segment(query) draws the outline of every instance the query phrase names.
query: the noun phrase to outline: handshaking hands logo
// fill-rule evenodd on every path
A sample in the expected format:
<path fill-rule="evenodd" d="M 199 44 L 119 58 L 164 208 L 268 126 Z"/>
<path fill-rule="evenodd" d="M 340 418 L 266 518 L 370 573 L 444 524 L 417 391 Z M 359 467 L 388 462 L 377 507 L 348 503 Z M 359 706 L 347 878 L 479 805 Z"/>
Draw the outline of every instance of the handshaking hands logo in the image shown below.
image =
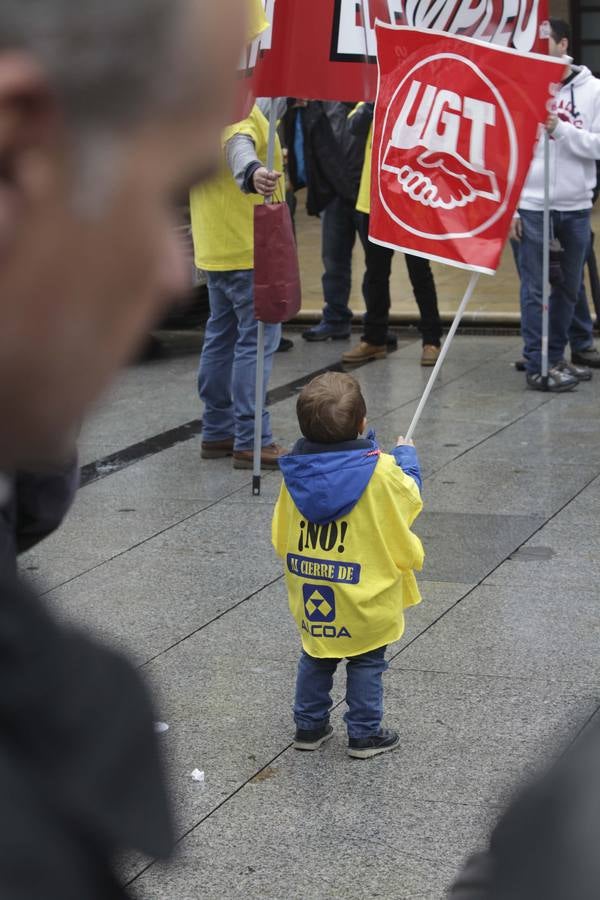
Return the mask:
<path fill-rule="evenodd" d="M 409 149 L 395 147 L 390 141 L 382 168 L 386 171 L 395 173 L 402 188 L 413 200 L 429 207 L 450 210 L 472 203 L 479 197 L 500 203 L 501 196 L 495 174 L 491 171 L 475 166 L 466 160 L 460 154 L 437 150 L 430 150 L 421 145 Z"/>

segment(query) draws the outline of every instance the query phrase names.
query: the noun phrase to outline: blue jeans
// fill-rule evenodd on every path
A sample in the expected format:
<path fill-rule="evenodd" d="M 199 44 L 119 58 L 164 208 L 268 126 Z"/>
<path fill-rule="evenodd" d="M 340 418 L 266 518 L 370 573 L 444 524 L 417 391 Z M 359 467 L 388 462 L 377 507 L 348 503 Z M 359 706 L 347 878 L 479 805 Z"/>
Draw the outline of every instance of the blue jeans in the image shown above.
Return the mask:
<path fill-rule="evenodd" d="M 233 437 L 235 450 L 251 450 L 254 444 L 254 429 L 257 337 L 258 323 L 254 316 L 253 299 L 253 286 L 254 274 L 252 270 L 208 273 L 210 316 L 207 323 L 198 376 L 198 387 L 200 398 L 204 404 L 203 437 L 204 441 L 220 441 Z M 280 343 L 281 325 L 265 325 L 265 399 L 275 351 Z M 265 408 L 263 413 L 262 432 L 262 446 L 273 443 L 269 412 Z"/>
<path fill-rule="evenodd" d="M 379 733 L 383 716 L 383 691 L 382 676 L 388 667 L 385 657 L 386 645 L 367 653 L 348 658 L 346 698 L 348 709 L 344 717 L 349 737 L 359 739 Z M 327 724 L 332 703 L 331 696 L 333 677 L 340 660 L 313 658 L 303 651 L 299 661 L 294 709 L 294 720 L 299 729 L 316 730 Z"/>
<path fill-rule="evenodd" d="M 587 307 L 584 311 L 581 295 L 583 272 L 591 238 L 590 210 L 580 210 L 569 212 L 551 211 L 554 234 L 560 242 L 563 249 L 561 265 L 564 283 L 552 287 L 549 306 L 549 365 L 553 368 L 564 356 L 565 349 L 571 337 L 574 349 L 583 349 L 593 344 L 591 316 Z M 521 280 L 521 328 L 524 344 L 524 354 L 527 371 L 534 374 L 541 372 L 542 300 L 543 278 L 543 213 L 539 211 L 520 210 L 523 232 L 518 257 Z"/>
<path fill-rule="evenodd" d="M 352 319 L 352 313 L 348 306 L 351 291 L 352 255 L 356 238 L 358 221 L 354 204 L 337 197 L 328 204 L 322 215 L 322 258 L 324 269 L 322 283 L 325 306 L 323 310 L 323 319 L 329 324 L 349 326 Z"/>

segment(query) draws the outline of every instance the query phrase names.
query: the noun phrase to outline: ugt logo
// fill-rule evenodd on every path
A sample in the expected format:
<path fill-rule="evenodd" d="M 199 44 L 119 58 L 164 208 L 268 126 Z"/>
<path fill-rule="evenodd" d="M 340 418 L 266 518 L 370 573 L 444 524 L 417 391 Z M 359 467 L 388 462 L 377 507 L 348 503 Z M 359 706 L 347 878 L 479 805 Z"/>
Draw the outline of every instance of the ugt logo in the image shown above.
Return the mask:
<path fill-rule="evenodd" d="M 517 145 L 514 124 L 502 96 L 487 76 L 470 60 L 451 53 L 439 53 L 415 65 L 395 90 L 385 116 L 379 160 L 379 193 L 384 206 L 391 217 L 405 229 L 422 237 L 440 240 L 473 236 L 489 227 L 504 213 L 515 177 L 517 164 Z"/>

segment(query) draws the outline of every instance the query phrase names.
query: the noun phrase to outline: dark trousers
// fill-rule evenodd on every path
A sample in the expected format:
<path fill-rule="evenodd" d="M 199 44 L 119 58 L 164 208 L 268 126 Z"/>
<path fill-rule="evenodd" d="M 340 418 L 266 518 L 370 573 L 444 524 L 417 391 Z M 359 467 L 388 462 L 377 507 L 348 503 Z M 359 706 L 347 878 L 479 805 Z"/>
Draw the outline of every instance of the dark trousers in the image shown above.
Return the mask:
<path fill-rule="evenodd" d="M 390 305 L 390 287 L 389 283 L 394 250 L 369 242 L 369 215 L 357 212 L 359 234 L 365 254 L 365 274 L 363 280 L 363 294 L 366 306 L 363 340 L 373 345 L 381 346 L 386 344 Z M 420 328 L 423 344 L 440 346 L 442 330 L 438 307 L 436 288 L 430 265 L 427 259 L 406 254 L 405 259 L 413 291 L 420 313 Z"/>

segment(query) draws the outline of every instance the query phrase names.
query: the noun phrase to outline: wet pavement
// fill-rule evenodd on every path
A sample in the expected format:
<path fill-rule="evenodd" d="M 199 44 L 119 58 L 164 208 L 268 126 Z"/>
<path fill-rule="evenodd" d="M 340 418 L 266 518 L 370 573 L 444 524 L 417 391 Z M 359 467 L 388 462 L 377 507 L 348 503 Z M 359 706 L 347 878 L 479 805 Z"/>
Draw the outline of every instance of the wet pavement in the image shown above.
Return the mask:
<path fill-rule="evenodd" d="M 518 337 L 458 336 L 416 436 L 424 472 L 424 511 L 416 527 L 428 556 L 420 581 L 424 603 L 407 614 L 407 634 L 389 652 L 392 664 L 386 679 L 386 723 L 402 733 L 401 750 L 370 761 L 351 760 L 345 754 L 342 681 L 335 681 L 334 739 L 318 754 L 300 754 L 292 749 L 291 703 L 299 642 L 288 609 L 281 567 L 270 546 L 270 519 L 281 476 L 266 474 L 260 499 L 251 496 L 251 472 L 233 471 L 230 460 L 200 460 L 200 409 L 195 392 L 197 338 L 188 336 L 176 352 L 157 362 L 130 367 L 84 428 L 80 447 L 87 480 L 63 529 L 21 561 L 57 614 L 88 626 L 131 654 L 155 687 L 160 719 L 170 726 L 159 738 L 169 764 L 179 840 L 176 862 L 168 867 L 135 857 L 124 862 L 124 877 L 139 900 L 195 900 L 199 898 L 385 898 L 423 900 L 441 898 L 466 854 L 484 845 L 488 830 L 515 785 L 536 767 L 561 752 L 600 709 L 600 621 L 597 589 L 600 487 L 600 375 L 571 394 L 555 396 L 528 391 L 512 363 L 521 351 Z M 370 422 L 385 447 L 407 428 L 429 373 L 419 367 L 420 345 L 410 333 L 387 359 L 356 370 L 366 397 Z M 270 389 L 275 438 L 290 445 L 297 436 L 294 408 L 298 388 L 310 373 L 338 363 L 345 344 L 307 345 L 296 336 L 295 349 L 278 356 Z M 204 781 L 193 781 L 192 770 L 204 771 Z"/>

